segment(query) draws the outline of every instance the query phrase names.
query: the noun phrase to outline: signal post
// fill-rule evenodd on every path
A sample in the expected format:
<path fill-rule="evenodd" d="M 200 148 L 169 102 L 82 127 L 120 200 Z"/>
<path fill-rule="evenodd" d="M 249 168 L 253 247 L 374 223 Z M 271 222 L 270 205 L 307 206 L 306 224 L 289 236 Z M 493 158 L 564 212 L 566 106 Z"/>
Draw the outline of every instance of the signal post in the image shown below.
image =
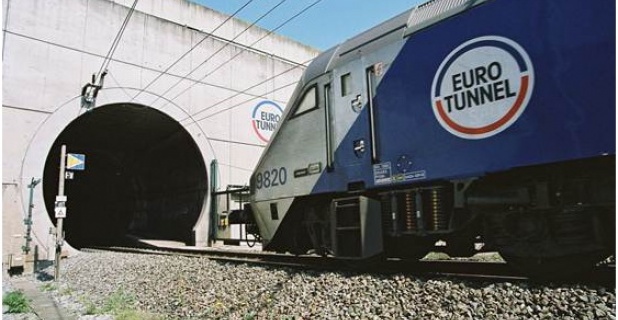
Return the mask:
<path fill-rule="evenodd" d="M 66 170 L 85 170 L 85 155 L 81 154 L 66 154 L 66 145 L 62 145 L 61 148 L 59 180 L 58 193 L 55 203 L 55 216 L 57 220 L 55 251 L 55 272 L 54 277 L 55 281 L 58 281 L 60 277 L 60 263 L 62 251 L 62 247 L 64 243 L 63 221 L 66 217 L 67 211 L 66 203 L 68 197 L 64 194 L 65 180 L 67 177 L 72 178 L 72 172 L 68 172 Z"/>

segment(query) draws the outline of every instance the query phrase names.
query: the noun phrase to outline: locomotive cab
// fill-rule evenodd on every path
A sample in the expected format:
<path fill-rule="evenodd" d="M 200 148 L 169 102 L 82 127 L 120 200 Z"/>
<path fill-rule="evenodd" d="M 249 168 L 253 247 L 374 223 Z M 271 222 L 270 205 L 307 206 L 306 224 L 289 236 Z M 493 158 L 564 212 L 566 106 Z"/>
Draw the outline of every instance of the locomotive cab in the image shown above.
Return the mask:
<path fill-rule="evenodd" d="M 265 242 L 269 242 L 273 237 L 289 211 L 295 199 L 310 194 L 312 186 L 325 168 L 326 162 L 326 135 L 324 114 L 326 97 L 328 93 L 328 75 L 321 75 L 304 80 L 309 76 L 305 74 L 295 91 L 291 99 L 292 103 L 286 108 L 279 126 L 273 136 L 251 178 L 252 206 L 253 211 Z"/>

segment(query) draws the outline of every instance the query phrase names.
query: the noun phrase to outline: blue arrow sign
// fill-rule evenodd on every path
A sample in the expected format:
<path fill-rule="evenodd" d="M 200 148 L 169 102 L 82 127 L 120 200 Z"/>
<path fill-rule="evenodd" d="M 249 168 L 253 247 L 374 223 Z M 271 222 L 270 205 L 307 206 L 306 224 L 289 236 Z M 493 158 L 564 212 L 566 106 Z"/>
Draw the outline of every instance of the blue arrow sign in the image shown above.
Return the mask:
<path fill-rule="evenodd" d="M 67 155 L 67 165 L 66 169 L 69 170 L 85 170 L 85 155 L 83 154 L 74 154 L 70 153 L 68 154 Z"/>

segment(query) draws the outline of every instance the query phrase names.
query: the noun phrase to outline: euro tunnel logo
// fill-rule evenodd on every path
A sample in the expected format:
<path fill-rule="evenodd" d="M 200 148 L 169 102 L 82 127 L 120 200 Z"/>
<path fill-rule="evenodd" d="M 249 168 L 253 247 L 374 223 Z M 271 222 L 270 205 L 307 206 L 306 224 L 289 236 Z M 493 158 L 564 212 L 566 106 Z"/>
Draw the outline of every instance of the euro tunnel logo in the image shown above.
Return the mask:
<path fill-rule="evenodd" d="M 267 143 L 277 127 L 283 112 L 280 106 L 272 101 L 265 100 L 257 104 L 252 113 L 252 126 L 258 138 L 262 141 Z"/>
<path fill-rule="evenodd" d="M 467 139 L 483 139 L 498 134 L 516 122 L 526 108 L 532 94 L 534 83 L 534 76 L 532 63 L 525 50 L 515 42 L 507 38 L 496 36 L 484 36 L 467 41 L 456 48 L 443 60 L 434 77 L 431 90 L 432 108 L 435 116 L 444 129 L 459 137 Z"/>

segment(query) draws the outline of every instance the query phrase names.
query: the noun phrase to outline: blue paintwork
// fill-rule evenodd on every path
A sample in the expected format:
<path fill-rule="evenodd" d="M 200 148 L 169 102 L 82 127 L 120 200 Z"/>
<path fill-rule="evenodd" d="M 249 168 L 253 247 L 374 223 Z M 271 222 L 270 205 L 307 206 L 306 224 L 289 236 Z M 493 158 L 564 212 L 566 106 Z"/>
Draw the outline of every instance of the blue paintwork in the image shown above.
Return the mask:
<path fill-rule="evenodd" d="M 615 154 L 615 2 L 610 0 L 587 1 L 575 0 L 495 0 L 412 35 L 388 70 L 376 92 L 377 125 L 380 161 L 395 164 L 401 155 L 407 155 L 412 162 L 411 170 L 426 170 L 426 180 L 473 176 L 518 167 L 592 157 L 604 154 Z M 513 125 L 495 136 L 478 140 L 462 139 L 446 131 L 438 122 L 433 114 L 431 102 L 431 87 L 434 76 L 444 58 L 454 49 L 467 40 L 488 35 L 500 36 L 514 40 L 526 50 L 534 66 L 535 82 L 532 96 L 526 110 Z M 324 172 L 312 193 L 345 191 L 349 182 L 363 180 L 368 188 L 374 187 L 372 166 L 369 149 L 360 161 L 352 150 L 353 141 L 363 137 L 369 143 L 367 107 L 365 107 L 335 154 L 335 168 L 333 172 Z"/>

